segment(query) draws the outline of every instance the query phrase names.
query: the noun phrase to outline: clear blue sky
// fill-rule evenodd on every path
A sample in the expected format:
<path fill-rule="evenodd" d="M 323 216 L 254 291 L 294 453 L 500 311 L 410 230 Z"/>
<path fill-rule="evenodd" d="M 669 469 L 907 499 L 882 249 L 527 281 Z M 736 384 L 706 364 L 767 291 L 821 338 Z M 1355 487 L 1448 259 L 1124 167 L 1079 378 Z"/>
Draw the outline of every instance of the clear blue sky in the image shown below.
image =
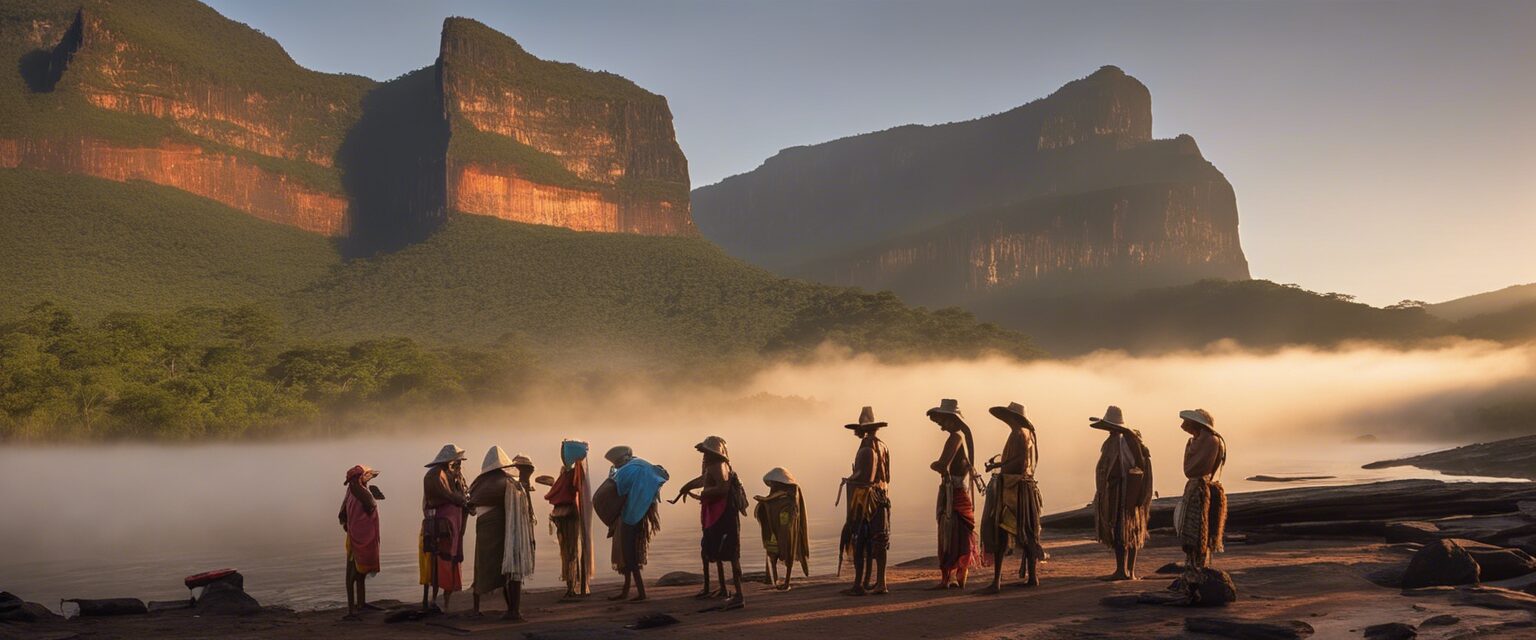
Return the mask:
<path fill-rule="evenodd" d="M 471 16 L 516 38 L 533 54 L 617 73 L 669 98 L 695 187 L 752 169 L 779 149 L 905 124 L 963 120 L 1016 107 L 1104 64 L 1117 64 L 1151 87 L 1157 137 L 1190 133 L 1237 189 L 1244 245 L 1256 276 L 1325 291 L 1350 292 L 1378 305 L 1412 297 L 1434 301 L 1536 279 L 1536 47 L 1536 1 L 1288 0 L 1177 1 L 947 2 L 779 0 L 761 2 L 564 0 L 559 2 L 352 0 L 208 0 L 218 11 L 272 35 L 304 66 L 386 79 L 434 62 L 442 17 Z"/>

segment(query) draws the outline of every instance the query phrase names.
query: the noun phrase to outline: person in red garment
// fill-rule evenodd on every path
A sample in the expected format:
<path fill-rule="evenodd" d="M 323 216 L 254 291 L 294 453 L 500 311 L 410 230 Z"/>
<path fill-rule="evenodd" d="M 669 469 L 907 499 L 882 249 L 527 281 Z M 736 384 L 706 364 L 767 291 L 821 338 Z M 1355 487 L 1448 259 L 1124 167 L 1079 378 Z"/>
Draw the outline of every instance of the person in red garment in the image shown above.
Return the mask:
<path fill-rule="evenodd" d="M 726 597 L 727 601 L 718 608 L 722 610 L 740 609 L 744 606 L 740 559 L 740 517 L 745 514 L 745 493 L 735 472 L 731 469 L 725 440 L 718 436 L 709 436 L 695 447 L 702 455 L 701 475 L 682 486 L 679 491 L 679 497 L 690 496 L 700 500 L 702 533 L 701 548 L 704 576 L 704 585 L 697 598 Z M 727 563 L 731 565 L 735 593 L 729 593 L 725 583 L 724 568 Z M 711 591 L 709 584 L 710 567 L 712 563 L 716 566 L 719 583 L 719 591 Z"/>
<path fill-rule="evenodd" d="M 427 469 L 423 479 L 423 518 L 420 561 L 420 582 L 423 586 L 423 609 L 430 609 L 440 592 L 443 596 L 442 611 L 448 611 L 452 593 L 462 590 L 461 565 L 463 561 L 463 533 L 468 514 L 467 507 L 468 486 L 463 476 L 461 467 L 465 451 L 450 443 L 444 445 L 435 459 L 426 465 Z"/>
<path fill-rule="evenodd" d="M 371 606 L 367 605 L 365 579 L 376 574 L 380 571 L 380 517 L 377 510 L 377 501 L 367 485 L 379 472 L 363 465 L 356 465 L 346 472 L 344 483 L 346 490 L 338 516 L 345 535 L 345 546 L 347 561 L 345 576 L 348 607 L 347 619 L 355 619 L 360 611 Z"/>
<path fill-rule="evenodd" d="M 974 496 L 977 475 L 974 470 L 974 450 L 973 437 L 958 408 L 958 401 L 944 398 L 939 406 L 929 410 L 926 415 L 948 434 L 939 458 L 929 467 L 941 476 L 936 508 L 938 527 L 938 553 L 941 571 L 941 581 L 933 589 L 963 589 L 966 584 L 969 568 L 979 561 Z"/>
<path fill-rule="evenodd" d="M 550 482 L 551 488 L 544 498 L 552 504 L 550 520 L 554 527 L 558 543 L 561 563 L 561 577 L 567 588 L 561 600 L 574 600 L 587 597 L 591 594 L 590 582 L 594 567 L 591 530 L 593 516 L 592 491 L 588 469 L 588 443 L 576 440 L 564 440 L 561 445 L 562 468 L 558 477 Z"/>

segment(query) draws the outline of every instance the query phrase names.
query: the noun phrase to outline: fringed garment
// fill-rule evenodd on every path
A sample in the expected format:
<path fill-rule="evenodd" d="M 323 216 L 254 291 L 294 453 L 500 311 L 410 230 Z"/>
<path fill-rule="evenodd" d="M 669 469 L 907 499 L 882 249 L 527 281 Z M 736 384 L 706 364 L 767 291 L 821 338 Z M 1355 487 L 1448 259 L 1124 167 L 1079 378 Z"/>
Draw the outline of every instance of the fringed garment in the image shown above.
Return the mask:
<path fill-rule="evenodd" d="M 508 484 L 503 510 L 506 515 L 504 550 L 500 569 L 512 582 L 521 582 L 533 575 L 535 567 L 535 518 L 529 489 L 520 482 L 514 481 Z"/>
<path fill-rule="evenodd" d="M 562 445 L 562 460 L 565 464 L 559 476 L 544 497 L 553 505 L 549 523 L 558 541 L 561 563 L 561 578 L 576 595 L 590 594 L 590 581 L 594 568 L 591 539 L 591 523 L 594 512 L 586 459 L 587 443 L 576 441 L 565 441 Z"/>
<path fill-rule="evenodd" d="M 891 525 L 890 514 L 891 505 L 887 488 L 890 478 L 890 456 L 888 448 L 877 437 L 867 436 L 861 440 L 850 479 L 846 480 L 846 492 L 847 500 L 844 526 L 840 534 L 838 572 L 841 576 L 842 561 L 848 556 L 870 558 L 878 551 L 889 550 Z"/>
<path fill-rule="evenodd" d="M 772 563 L 782 562 L 791 563 L 797 562 L 801 565 L 803 574 L 808 576 L 809 540 L 803 493 L 797 485 L 771 491 L 767 497 L 758 496 L 754 515 L 760 526 L 763 544 L 768 560 Z"/>
<path fill-rule="evenodd" d="M 615 528 L 609 532 L 613 540 L 611 557 L 614 570 L 623 573 L 642 570 L 647 563 L 649 546 L 653 537 L 660 529 L 659 515 L 655 504 L 639 523 L 631 525 L 619 519 Z"/>
<path fill-rule="evenodd" d="M 1175 525 L 1184 551 L 1190 555 L 1195 567 L 1207 567 L 1213 554 L 1222 550 L 1227 508 L 1226 493 L 1219 479 L 1226 459 L 1226 447 L 1223 439 L 1211 431 L 1203 430 L 1200 434 L 1191 438 L 1186 446 L 1185 457 L 1185 473 L 1188 478 L 1182 499 L 1176 512 Z"/>
<path fill-rule="evenodd" d="M 1145 545 L 1148 533 L 1148 522 L 1153 494 L 1153 477 L 1149 451 L 1142 443 L 1139 434 L 1129 430 L 1127 434 L 1111 433 L 1101 448 L 1101 456 L 1096 467 L 1096 491 L 1094 501 L 1096 521 L 1096 541 L 1112 547 L 1139 549 Z"/>
<path fill-rule="evenodd" d="M 1028 558 L 1043 559 L 1044 552 L 1040 542 L 1042 529 L 1041 522 L 1042 499 L 1035 479 L 1019 474 L 994 473 L 987 486 L 980 537 L 985 556 L 993 556 L 1000 550 L 1006 553 L 1018 546 Z"/>

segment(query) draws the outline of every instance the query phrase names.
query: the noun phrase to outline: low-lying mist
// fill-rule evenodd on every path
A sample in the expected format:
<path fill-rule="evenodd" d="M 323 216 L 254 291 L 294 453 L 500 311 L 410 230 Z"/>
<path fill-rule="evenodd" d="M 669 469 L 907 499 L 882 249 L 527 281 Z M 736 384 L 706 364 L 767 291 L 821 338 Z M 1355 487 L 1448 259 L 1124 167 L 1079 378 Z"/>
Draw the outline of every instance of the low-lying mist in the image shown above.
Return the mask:
<path fill-rule="evenodd" d="M 308 604 L 337 599 L 342 538 L 335 519 L 345 469 L 360 462 L 382 470 L 385 566 L 376 597 L 411 597 L 422 469 L 446 440 L 468 449 L 467 473 L 473 476 L 490 444 L 532 457 L 540 473 L 557 473 L 560 438 L 579 437 L 592 442 L 594 470 L 606 473 L 602 452 L 618 443 L 671 470 L 665 498 L 699 469 L 693 445 L 711 433 L 724 437 L 749 493 L 763 493 L 762 474 L 775 465 L 790 468 L 807 492 L 817 573 L 831 571 L 841 508 L 833 506 L 839 476 L 846 474 L 857 442 L 844 427 L 866 404 L 891 425 L 880 433 L 892 449 L 896 558 L 931 554 L 934 477 L 928 468 L 944 438 L 923 413 L 946 397 L 958 399 L 975 435 L 979 461 L 999 452 L 1007 431 L 986 409 L 1018 400 L 1038 427 L 1041 486 L 1048 512 L 1080 507 L 1092 498 L 1092 468 L 1104 433 L 1089 428 L 1087 418 L 1116 403 L 1152 449 L 1157 489 L 1169 496 L 1183 486 L 1179 463 L 1186 434 L 1179 430 L 1178 410 L 1200 406 L 1212 412 L 1231 449 L 1226 481 L 1237 491 L 1263 486 L 1242 480 L 1252 474 L 1333 474 L 1342 480 L 1434 474 L 1407 469 L 1361 471 L 1363 463 L 1439 447 L 1479 436 L 1446 430 L 1466 402 L 1532 379 L 1533 350 L 1464 342 L 1408 351 L 1362 346 L 1331 351 L 1291 349 L 1262 354 L 1227 349 L 1144 358 L 1104 352 L 1071 360 L 1020 362 L 1004 359 L 891 364 L 827 351 L 814 361 L 769 367 L 737 386 L 632 383 L 602 392 L 539 389 L 518 406 L 459 420 L 402 424 L 345 438 L 251 443 L 13 446 L 0 450 L 0 547 L 7 550 L 0 567 L 11 591 L 41 596 L 176 596 L 180 576 L 217 565 L 241 567 L 258 597 Z M 652 570 L 696 569 L 697 513 L 693 504 L 666 505 Z M 549 585 L 558 578 L 552 559 L 534 584 Z M 541 532 L 541 555 L 554 554 L 555 541 Z M 744 545 L 750 566 L 758 546 Z M 549 509 L 537 500 L 541 520 Z"/>

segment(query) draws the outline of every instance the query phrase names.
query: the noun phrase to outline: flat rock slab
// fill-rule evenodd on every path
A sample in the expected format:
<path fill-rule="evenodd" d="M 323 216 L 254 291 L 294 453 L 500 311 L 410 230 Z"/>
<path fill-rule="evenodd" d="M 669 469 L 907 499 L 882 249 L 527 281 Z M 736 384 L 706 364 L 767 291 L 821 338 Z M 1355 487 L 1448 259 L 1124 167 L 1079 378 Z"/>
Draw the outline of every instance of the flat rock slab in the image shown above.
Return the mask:
<path fill-rule="evenodd" d="M 1519 513 L 1519 502 L 1536 500 L 1536 482 L 1449 482 L 1427 479 L 1411 479 L 1343 486 L 1290 488 L 1268 491 L 1229 494 L 1228 526 L 1234 528 L 1258 527 L 1304 523 L 1379 521 L 1380 530 L 1370 535 L 1384 536 L 1386 521 L 1431 520 L 1455 516 Z M 1079 509 L 1050 515 L 1042 519 L 1044 526 L 1053 529 L 1090 530 L 1094 525 L 1094 514 L 1090 506 Z M 1171 527 L 1177 496 L 1154 500 L 1150 526 L 1154 528 Z"/>
<path fill-rule="evenodd" d="M 654 582 L 653 586 L 661 587 L 701 585 L 704 581 L 704 576 L 698 573 L 683 571 L 674 571 L 663 575 Z"/>
<path fill-rule="evenodd" d="M 1364 630 L 1364 637 L 1368 640 L 1410 640 L 1418 635 L 1417 629 L 1414 625 L 1398 622 L 1371 625 Z"/>
<path fill-rule="evenodd" d="M 1404 466 L 1410 466 L 1437 471 L 1451 475 L 1464 475 L 1536 479 L 1536 434 L 1486 443 L 1479 443 L 1400 459 L 1374 462 L 1363 466 L 1368 470 Z"/>
<path fill-rule="evenodd" d="M 1192 633 L 1202 633 L 1240 640 L 1297 640 L 1311 636 L 1315 631 L 1310 625 L 1304 622 L 1292 620 L 1273 622 L 1260 622 L 1226 618 L 1199 618 L 1185 618 L 1185 629 Z"/>

